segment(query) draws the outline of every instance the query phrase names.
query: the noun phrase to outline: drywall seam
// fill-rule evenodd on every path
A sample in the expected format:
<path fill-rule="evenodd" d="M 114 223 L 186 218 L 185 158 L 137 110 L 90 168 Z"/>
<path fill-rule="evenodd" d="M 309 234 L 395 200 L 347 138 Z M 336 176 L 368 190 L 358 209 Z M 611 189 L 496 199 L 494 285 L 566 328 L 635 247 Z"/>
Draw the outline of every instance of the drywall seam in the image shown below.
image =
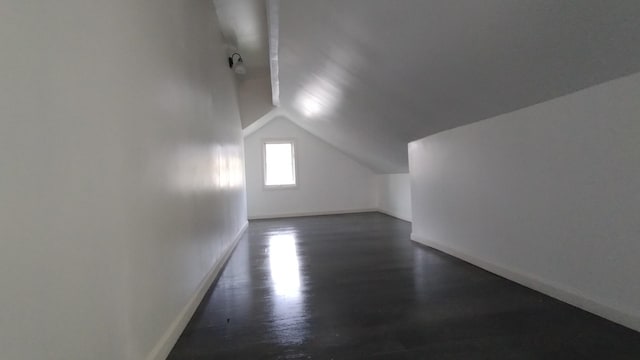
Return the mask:
<path fill-rule="evenodd" d="M 356 213 L 379 212 L 379 210 L 374 208 L 366 208 L 364 209 L 341 210 L 335 211 L 311 212 L 288 213 L 284 214 L 263 215 L 249 216 L 249 220 L 275 219 L 279 218 L 302 217 L 315 216 L 332 215 L 351 214 Z"/>
<path fill-rule="evenodd" d="M 193 296 L 178 315 L 145 359 L 149 360 L 165 360 L 198 307 L 207 291 L 223 269 L 238 243 L 242 237 L 248 226 L 248 222 L 246 222 L 239 231 L 232 242 L 227 248 L 223 256 L 204 278 L 198 287 Z"/>
<path fill-rule="evenodd" d="M 427 239 L 413 233 L 411 233 L 411 240 L 443 252 L 505 278 L 555 298 L 559 300 L 617 323 L 640 332 L 640 315 L 631 310 L 626 310 L 612 307 L 599 300 L 588 297 L 576 290 L 567 287 L 549 280 L 515 270 L 498 264 L 486 261 L 470 255 L 466 252 L 432 240 Z"/>

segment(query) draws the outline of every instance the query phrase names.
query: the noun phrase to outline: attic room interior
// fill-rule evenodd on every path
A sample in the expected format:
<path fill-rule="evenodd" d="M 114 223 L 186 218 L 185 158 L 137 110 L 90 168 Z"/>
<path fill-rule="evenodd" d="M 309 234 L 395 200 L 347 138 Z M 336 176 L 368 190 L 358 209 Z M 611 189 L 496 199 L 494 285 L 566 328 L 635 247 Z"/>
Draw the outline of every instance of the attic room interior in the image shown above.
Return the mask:
<path fill-rule="evenodd" d="M 640 2 L 635 0 L 581 1 L 531 0 L 110 0 L 0 0 L 0 358 L 16 360 L 49 359 L 139 360 L 238 359 L 640 359 Z"/>

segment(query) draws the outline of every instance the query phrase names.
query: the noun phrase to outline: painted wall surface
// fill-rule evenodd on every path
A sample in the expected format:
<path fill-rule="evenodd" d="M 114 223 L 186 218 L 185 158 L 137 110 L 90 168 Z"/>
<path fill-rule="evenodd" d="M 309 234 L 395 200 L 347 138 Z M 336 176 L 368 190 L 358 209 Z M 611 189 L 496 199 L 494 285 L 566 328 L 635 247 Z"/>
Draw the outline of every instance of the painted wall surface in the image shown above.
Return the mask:
<path fill-rule="evenodd" d="M 250 218 L 369 210 L 375 207 L 375 195 L 374 177 L 372 171 L 285 118 L 278 117 L 245 138 L 245 153 L 248 212 Z M 297 173 L 298 188 L 290 189 L 264 189 L 263 184 L 263 158 L 262 149 L 264 139 L 292 138 L 296 141 Z"/>
<path fill-rule="evenodd" d="M 101 2 L 79 0 L 43 1 L 1 0 L 0 31 L 0 290 L 0 351 L 5 359 L 145 359 L 186 305 L 207 273 L 213 268 L 246 221 L 242 138 L 235 92 L 211 2 L 198 0 L 172 1 L 117 0 Z"/>
<path fill-rule="evenodd" d="M 410 174 L 379 174 L 375 176 L 377 195 L 376 203 L 379 210 L 387 214 L 407 221 L 411 221 L 411 199 Z"/>
<path fill-rule="evenodd" d="M 259 74 L 253 77 L 243 76 L 237 76 L 238 99 L 242 126 L 244 129 L 262 117 L 274 108 L 272 104 L 271 85 L 271 79 L 270 75 L 267 71 L 265 74 Z"/>
<path fill-rule="evenodd" d="M 635 74 L 569 95 L 514 112 L 417 140 L 409 144 L 413 217 L 413 238 L 457 254 L 547 292 L 640 331 L 640 283 L 637 278 L 640 252 L 640 165 L 640 74 Z"/>

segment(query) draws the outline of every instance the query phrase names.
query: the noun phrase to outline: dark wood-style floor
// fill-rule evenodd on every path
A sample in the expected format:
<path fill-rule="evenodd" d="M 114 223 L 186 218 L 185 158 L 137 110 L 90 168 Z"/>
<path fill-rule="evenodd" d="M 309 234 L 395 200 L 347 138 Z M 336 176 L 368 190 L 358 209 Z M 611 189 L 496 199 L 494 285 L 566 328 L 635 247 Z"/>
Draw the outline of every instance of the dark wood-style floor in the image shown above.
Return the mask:
<path fill-rule="evenodd" d="M 360 214 L 252 221 L 218 281 L 207 295 L 171 353 L 168 359 L 513 359 L 640 359 L 640 334 L 504 279 L 440 252 L 409 241 L 410 224 L 378 213 Z"/>

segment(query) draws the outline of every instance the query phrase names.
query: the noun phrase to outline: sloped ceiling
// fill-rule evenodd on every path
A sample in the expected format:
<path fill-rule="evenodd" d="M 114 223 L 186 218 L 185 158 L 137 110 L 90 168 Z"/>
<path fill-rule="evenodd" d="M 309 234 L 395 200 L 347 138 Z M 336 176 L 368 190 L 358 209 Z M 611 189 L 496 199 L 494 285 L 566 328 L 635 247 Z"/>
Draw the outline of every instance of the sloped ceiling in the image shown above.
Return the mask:
<path fill-rule="evenodd" d="M 407 143 L 418 138 L 531 105 L 640 70 L 640 0 L 592 0 L 570 1 L 546 0 L 323 0 L 279 0 L 279 44 L 278 51 L 280 104 L 294 122 L 379 172 L 390 173 L 407 171 Z"/>
<path fill-rule="evenodd" d="M 247 68 L 249 77 L 268 72 L 269 58 L 268 36 L 266 12 L 266 4 L 265 0 L 213 0 L 222 34 L 225 41 L 229 47 L 228 51 L 230 56 L 233 52 L 238 52 L 243 58 L 244 64 Z"/>

